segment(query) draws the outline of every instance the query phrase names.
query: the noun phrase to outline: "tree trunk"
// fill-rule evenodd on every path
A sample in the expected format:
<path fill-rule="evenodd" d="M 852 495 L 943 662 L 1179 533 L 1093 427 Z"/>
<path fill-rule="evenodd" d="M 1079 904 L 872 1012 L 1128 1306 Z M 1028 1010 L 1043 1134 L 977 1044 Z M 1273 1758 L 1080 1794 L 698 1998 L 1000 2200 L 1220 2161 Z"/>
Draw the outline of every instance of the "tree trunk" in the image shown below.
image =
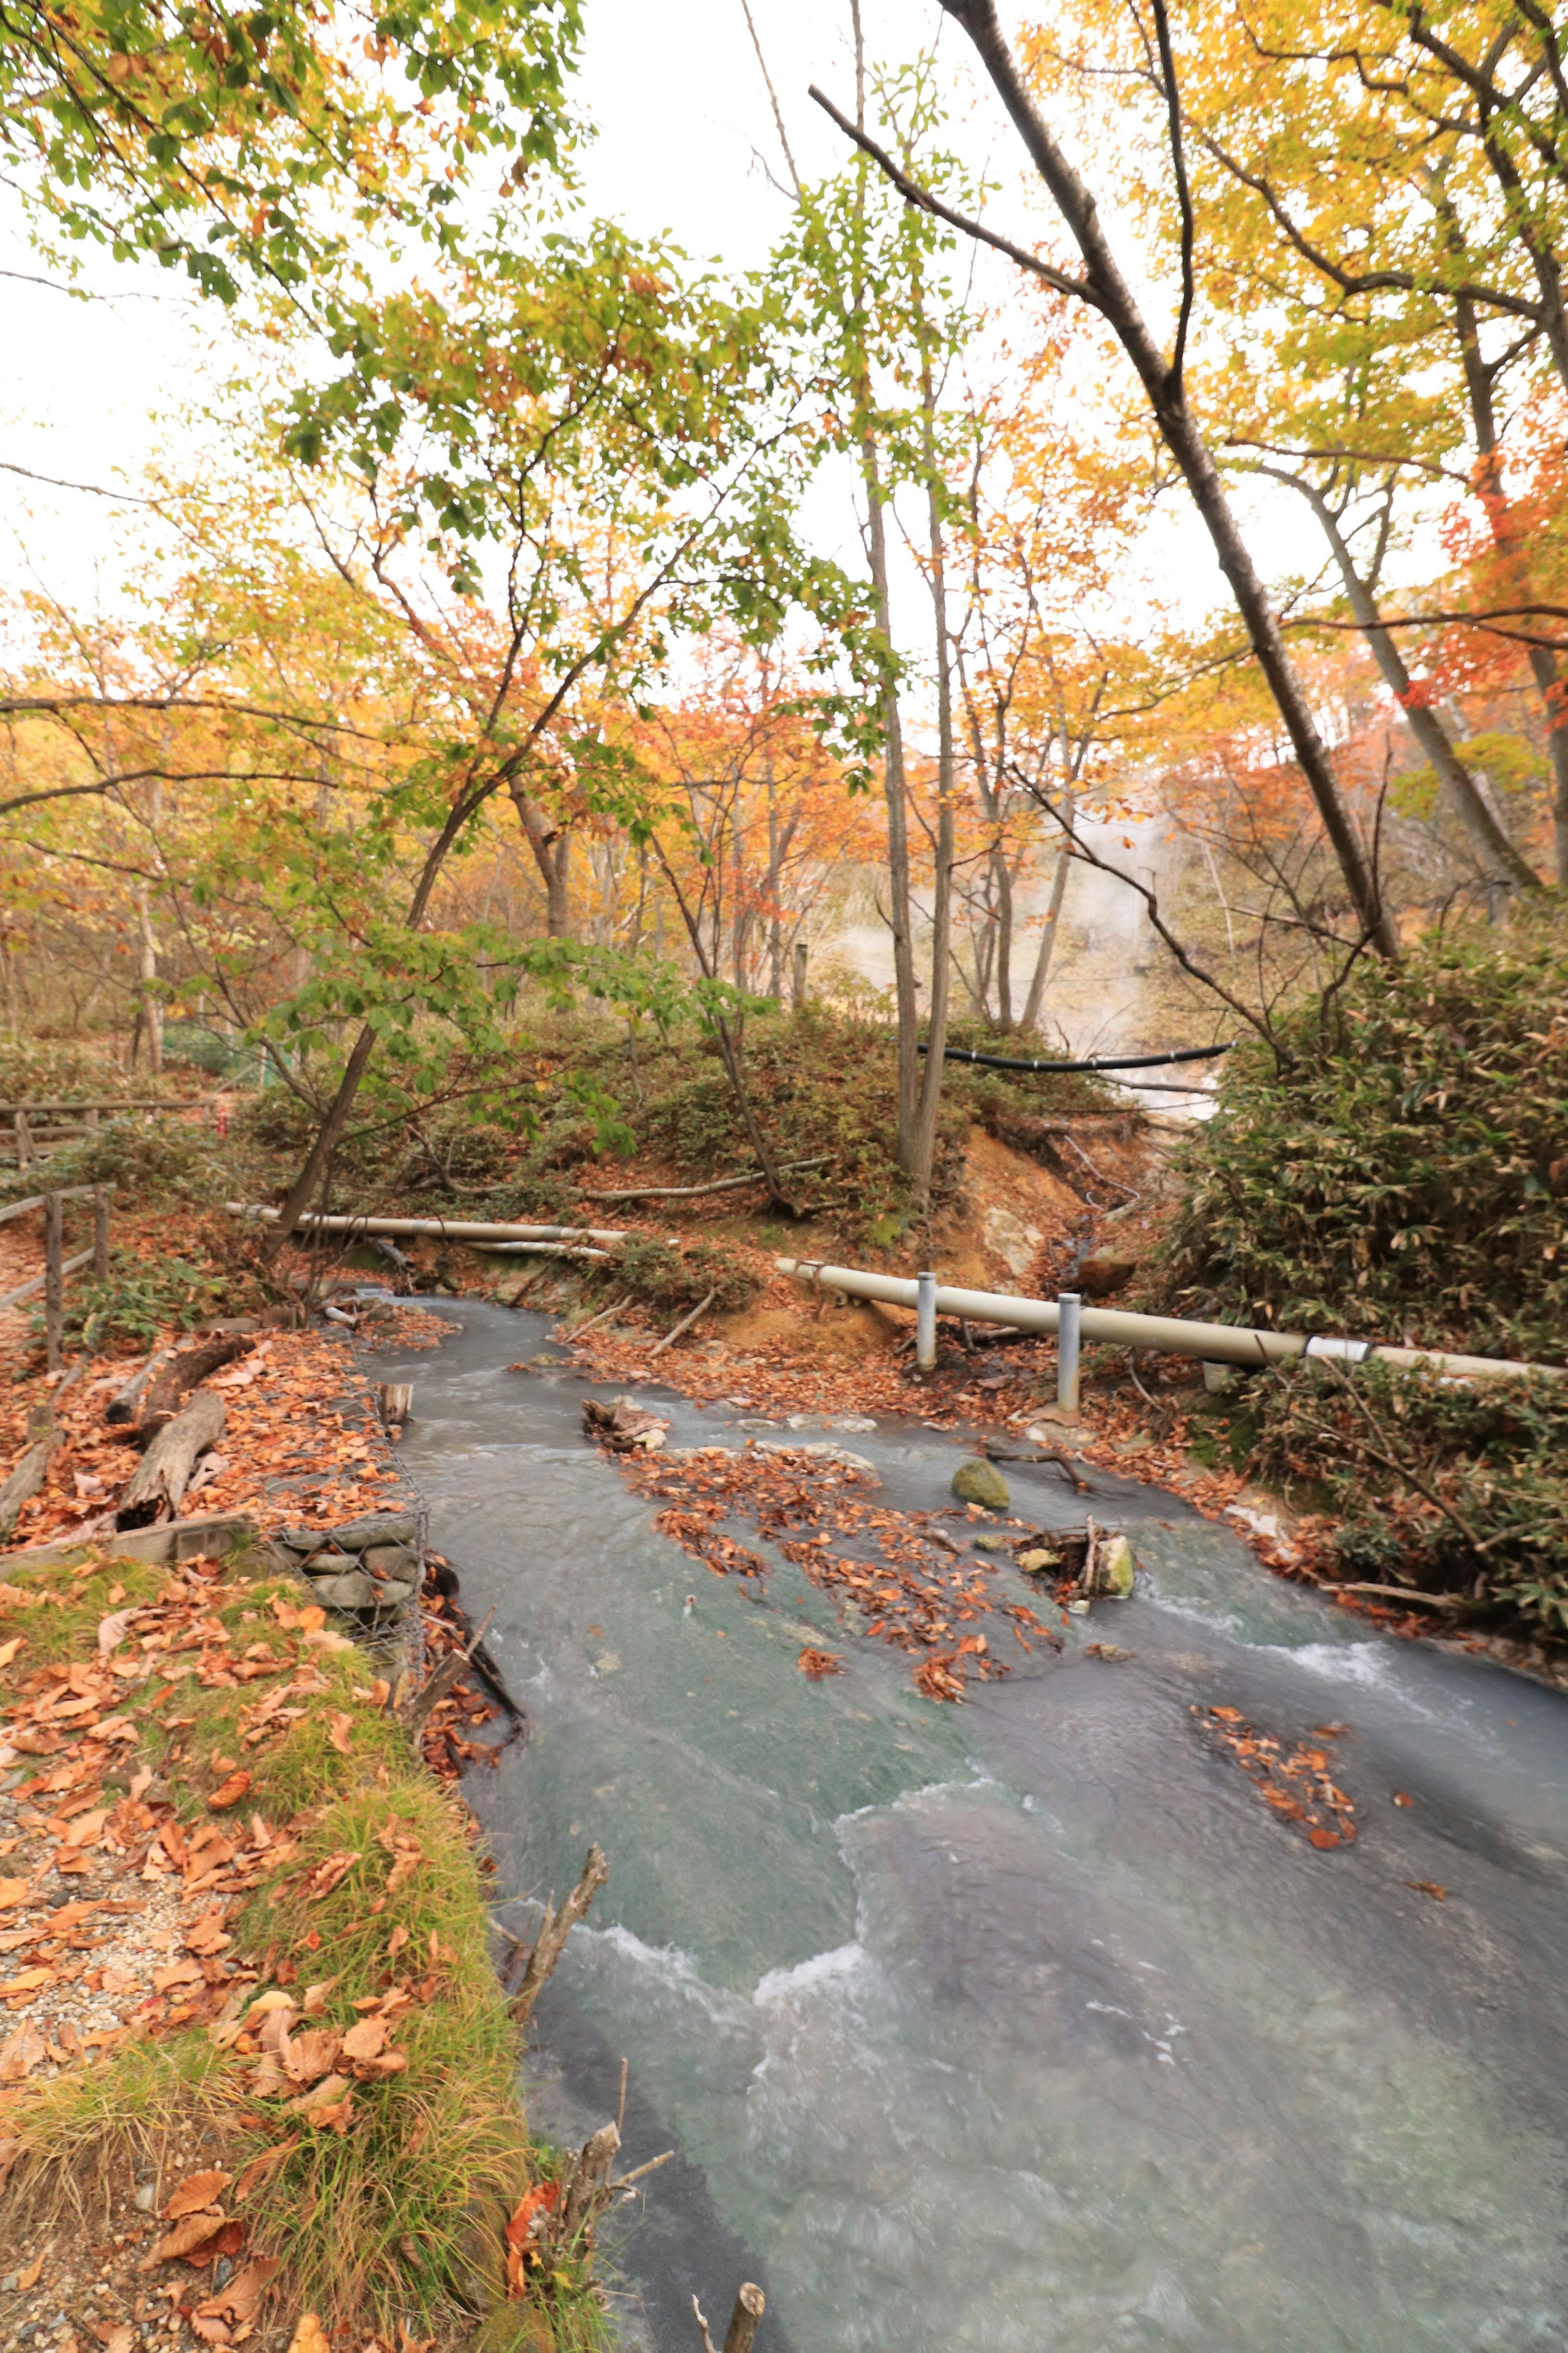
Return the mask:
<path fill-rule="evenodd" d="M 938 788 L 930 1005 L 925 1056 L 913 1124 L 912 1151 L 904 1164 L 923 1208 L 929 1208 L 944 1068 L 944 1053 L 951 994 L 951 947 L 955 779 L 951 643 L 947 625 L 944 525 L 936 483 L 935 396 L 929 343 L 923 343 L 921 374 L 923 452 L 927 470 L 928 556 L 934 626 L 938 725 Z M 917 312 L 921 290 L 916 288 Z"/>
<path fill-rule="evenodd" d="M 224 1399 L 214 1390 L 199 1390 L 185 1409 L 160 1431 L 142 1458 L 117 1508 L 116 1528 L 122 1531 L 146 1526 L 175 1516 L 197 1457 L 221 1437 L 226 1420 Z"/>
<path fill-rule="evenodd" d="M 991 870 L 995 900 L 995 975 L 999 1027 L 1005 1032 L 1013 1030 L 1012 958 L 1014 918 L 1012 876 L 1004 845 L 999 840 L 991 852 Z"/>
<path fill-rule="evenodd" d="M 1510 506 L 1504 491 L 1493 393 L 1494 373 L 1483 356 L 1473 304 L 1462 297 L 1456 304 L 1455 317 L 1478 451 L 1477 489 L 1485 508 L 1495 547 L 1507 557 L 1520 553 Z M 1528 662 L 1544 715 L 1552 782 L 1554 872 L 1558 887 L 1568 887 L 1568 704 L 1554 652 L 1540 645 L 1528 648 Z"/>
<path fill-rule="evenodd" d="M 133 895 L 137 936 L 137 964 L 139 997 L 136 1028 L 133 1031 L 132 1060 L 134 1068 L 137 1035 L 144 1032 L 147 1039 L 149 1073 L 157 1077 L 163 1069 L 163 1008 L 157 994 L 158 950 L 152 920 L 149 888 L 144 881 L 137 881 Z"/>
<path fill-rule="evenodd" d="M 569 888 L 570 831 L 552 824 L 542 808 L 531 799 L 521 782 L 514 777 L 509 789 L 545 889 L 547 936 L 566 939 L 572 935 Z"/>
<path fill-rule="evenodd" d="M 1360 575 L 1337 521 L 1322 494 L 1310 483 L 1274 469 L 1267 470 L 1274 479 L 1289 480 L 1308 501 L 1323 531 L 1339 570 L 1353 616 L 1375 659 L 1382 677 L 1399 702 L 1407 726 L 1434 769 L 1484 862 L 1521 889 L 1540 890 L 1540 879 L 1506 834 L 1452 744 L 1436 711 L 1418 701 L 1420 690 L 1412 680 L 1391 633 L 1384 627 L 1370 588 Z"/>
<path fill-rule="evenodd" d="M 1182 381 L 1163 355 L 1113 257 L 1100 225 L 1097 204 L 1068 162 L 1026 91 L 999 25 L 994 0 L 942 0 L 942 6 L 968 33 L 1083 258 L 1086 298 L 1106 319 L 1139 375 L 1159 430 L 1179 468 L 1203 522 L 1320 815 L 1363 935 L 1385 958 L 1397 958 L 1397 939 L 1370 865 L 1261 582 L 1241 535 L 1216 467 L 1186 402 Z"/>
<path fill-rule="evenodd" d="M 1059 853 L 1039 946 L 1021 1026 L 1024 1036 L 1033 1035 L 1037 1028 L 1040 1011 L 1058 932 L 1060 916 L 1070 864 L 1070 837 L 1076 819 L 1076 793 L 1069 787 L 1063 798 L 1068 836 Z"/>

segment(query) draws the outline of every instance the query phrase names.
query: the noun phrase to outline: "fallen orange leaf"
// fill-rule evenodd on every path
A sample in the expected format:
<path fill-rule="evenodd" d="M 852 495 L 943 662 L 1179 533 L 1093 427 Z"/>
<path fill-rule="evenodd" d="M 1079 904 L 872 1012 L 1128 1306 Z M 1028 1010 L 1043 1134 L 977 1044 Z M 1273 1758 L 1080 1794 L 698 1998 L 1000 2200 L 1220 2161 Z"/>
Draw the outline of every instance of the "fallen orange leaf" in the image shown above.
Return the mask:
<path fill-rule="evenodd" d="M 165 2219 L 173 2222 L 186 2215 L 216 2205 L 223 2190 L 229 2185 L 232 2176 L 226 2171 L 207 2170 L 188 2177 L 174 2192 L 164 2211 Z"/>

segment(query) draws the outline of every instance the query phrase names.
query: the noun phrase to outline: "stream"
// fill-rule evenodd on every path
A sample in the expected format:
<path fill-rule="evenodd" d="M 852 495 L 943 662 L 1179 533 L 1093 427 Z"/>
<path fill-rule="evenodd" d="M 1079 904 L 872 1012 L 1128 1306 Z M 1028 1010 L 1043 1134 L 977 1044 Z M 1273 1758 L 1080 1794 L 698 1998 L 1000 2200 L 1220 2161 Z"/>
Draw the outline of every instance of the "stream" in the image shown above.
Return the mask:
<path fill-rule="evenodd" d="M 524 2083 L 535 2132 L 572 2143 L 614 2115 L 626 2059 L 624 2169 L 676 2150 L 608 2227 L 605 2266 L 626 2348 L 695 2348 L 694 2292 L 719 2339 L 742 2277 L 767 2290 L 758 2353 L 1073 2353 L 1193 2347 L 1246 2353 L 1500 2353 L 1567 2347 L 1568 1712 L 1560 1697 L 1504 1669 L 1388 1637 L 1264 1570 L 1238 1537 L 1172 1496 L 1095 1469 L 1089 1500 L 1047 1469 L 1007 1466 L 1015 1514 L 1047 1527 L 1081 1526 L 1084 1509 L 1129 1531 L 1141 1568 L 1138 1594 L 1073 1620 L 1061 1657 L 1040 1649 L 955 1707 L 920 1697 L 905 1653 L 845 1630 L 830 1600 L 776 1556 L 762 1605 L 669 1542 L 580 1427 L 584 1397 L 616 1393 L 561 1369 L 505 1370 L 548 1349 L 549 1318 L 468 1302 L 421 1302 L 456 1326 L 438 1351 L 376 1356 L 376 1376 L 415 1385 L 403 1455 L 430 1504 L 432 1543 L 447 1556 L 532 1732 L 464 1783 L 497 1858 L 498 1915 L 524 1934 L 531 1899 L 573 1884 L 591 1839 L 608 1853 L 611 1875 L 538 2009 Z M 1273 1818 L 1243 1772 L 1194 1728 L 1192 1708 L 1225 1704 L 1288 1743 L 1335 1723 L 1334 1777 L 1357 1807 L 1354 1845 L 1320 1853 Z M 741 1403 L 701 1409 L 647 1386 L 637 1399 L 671 1420 L 668 1445 L 836 1441 L 873 1461 L 895 1508 L 944 1507 L 963 1437 L 909 1422 L 860 1431 L 763 1426 Z M 805 1642 L 842 1652 L 847 1672 L 813 1683 L 795 1666 Z M 1083 1655 L 1092 1639 L 1135 1654 L 1115 1665 Z"/>

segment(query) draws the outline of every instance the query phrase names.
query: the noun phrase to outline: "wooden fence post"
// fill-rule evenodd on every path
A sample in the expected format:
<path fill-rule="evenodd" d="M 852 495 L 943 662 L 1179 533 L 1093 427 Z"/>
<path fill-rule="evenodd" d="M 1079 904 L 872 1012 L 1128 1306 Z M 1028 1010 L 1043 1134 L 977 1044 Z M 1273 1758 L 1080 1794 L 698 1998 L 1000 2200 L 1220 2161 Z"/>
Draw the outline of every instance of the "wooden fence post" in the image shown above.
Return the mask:
<path fill-rule="evenodd" d="M 29 1125 L 26 1113 L 19 1108 L 15 1114 L 16 1148 L 19 1173 L 27 1169 L 34 1164 Z"/>
<path fill-rule="evenodd" d="M 45 1197 L 45 1244 L 46 1248 L 45 1307 L 47 1368 L 51 1374 L 60 1370 L 63 1352 L 63 1207 L 59 1192 L 51 1192 Z"/>
<path fill-rule="evenodd" d="M 110 1203 L 110 1187 L 100 1185 L 94 1189 L 94 1247 L 93 1271 L 95 1279 L 101 1282 L 107 1279 L 109 1272 Z"/>

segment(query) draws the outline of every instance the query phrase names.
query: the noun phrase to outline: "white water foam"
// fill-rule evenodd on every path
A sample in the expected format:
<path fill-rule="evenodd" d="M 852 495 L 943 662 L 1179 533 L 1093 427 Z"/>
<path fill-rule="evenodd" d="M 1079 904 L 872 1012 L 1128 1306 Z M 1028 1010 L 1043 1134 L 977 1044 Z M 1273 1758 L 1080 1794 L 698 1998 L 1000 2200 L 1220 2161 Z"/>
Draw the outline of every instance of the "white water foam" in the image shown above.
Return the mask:
<path fill-rule="evenodd" d="M 754 2004 L 763 2007 L 787 2000 L 855 1975 L 868 1959 L 866 1949 L 856 1940 L 814 1956 L 792 1967 L 770 1970 L 759 1980 L 752 1998 Z"/>

